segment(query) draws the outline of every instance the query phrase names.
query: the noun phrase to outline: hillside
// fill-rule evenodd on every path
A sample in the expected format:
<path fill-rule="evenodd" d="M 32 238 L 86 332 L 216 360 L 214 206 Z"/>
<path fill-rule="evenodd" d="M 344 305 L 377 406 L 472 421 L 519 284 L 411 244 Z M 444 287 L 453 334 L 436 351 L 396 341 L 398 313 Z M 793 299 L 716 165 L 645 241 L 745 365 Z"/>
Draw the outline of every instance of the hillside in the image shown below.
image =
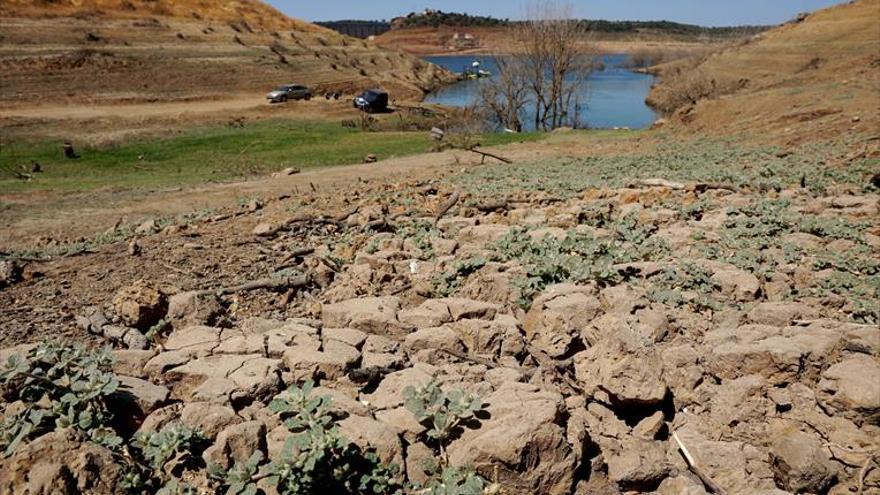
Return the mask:
<path fill-rule="evenodd" d="M 690 63 L 674 63 L 659 69 L 661 80 L 652 93 L 649 102 L 674 109 L 668 102 L 689 93 L 671 119 L 696 131 L 742 132 L 798 135 L 797 139 L 831 136 L 850 129 L 877 129 L 880 124 L 880 57 L 880 0 L 858 0 L 840 6 L 824 10 L 755 37 L 751 41 L 733 46 L 706 58 L 695 65 Z M 806 132 L 792 133 L 794 127 L 805 128 Z"/>
<path fill-rule="evenodd" d="M 83 16 L 113 18 L 138 18 L 146 16 L 156 16 L 219 22 L 245 22 L 253 27 L 263 29 L 290 29 L 320 32 L 321 29 L 310 23 L 290 18 L 268 5 L 256 0 L 228 0 L 220 2 L 211 0 L 23 0 L 5 0 L 0 6 L 0 17 L 56 17 L 60 16 L 79 17 Z"/>
<path fill-rule="evenodd" d="M 408 55 L 382 49 L 305 22 L 292 19 L 257 1 L 190 0 L 126 1 L 103 0 L 36 2 L 12 0 L 0 4 L 0 23 L 3 27 L 0 43 L 0 70 L 3 74 L 0 105 L 13 106 L 54 103 L 99 103 L 180 101 L 227 98 L 232 94 L 260 95 L 282 83 L 301 83 L 313 86 L 320 92 L 330 90 L 350 94 L 365 87 L 382 86 L 398 98 L 418 98 L 449 75 Z"/>

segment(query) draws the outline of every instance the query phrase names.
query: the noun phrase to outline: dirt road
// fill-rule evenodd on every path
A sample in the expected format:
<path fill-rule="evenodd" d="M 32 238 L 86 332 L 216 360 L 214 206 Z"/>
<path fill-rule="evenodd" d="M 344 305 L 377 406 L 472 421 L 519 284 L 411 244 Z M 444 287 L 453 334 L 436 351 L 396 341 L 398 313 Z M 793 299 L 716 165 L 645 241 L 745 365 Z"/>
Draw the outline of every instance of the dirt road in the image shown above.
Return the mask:
<path fill-rule="evenodd" d="M 53 104 L 45 105 L 0 107 L 0 118 L 67 119 L 83 119 L 116 117 L 125 118 L 133 116 L 143 117 L 175 117 L 187 114 L 199 114 L 223 111 L 240 111 L 269 105 L 264 98 L 251 94 L 239 94 L 224 99 L 168 102 L 120 104 L 78 105 L 57 105 Z"/>

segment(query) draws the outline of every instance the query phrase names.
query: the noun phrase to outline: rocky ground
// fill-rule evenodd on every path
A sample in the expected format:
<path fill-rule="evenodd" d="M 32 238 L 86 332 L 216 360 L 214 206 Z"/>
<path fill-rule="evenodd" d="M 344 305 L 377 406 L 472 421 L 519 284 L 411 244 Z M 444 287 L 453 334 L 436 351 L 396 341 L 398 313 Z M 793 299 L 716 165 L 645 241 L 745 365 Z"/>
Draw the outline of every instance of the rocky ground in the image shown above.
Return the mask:
<path fill-rule="evenodd" d="M 0 488 L 5 493 L 119 493 L 124 491 L 182 493 L 186 483 L 198 493 L 245 493 L 249 483 L 268 493 L 310 493 L 303 474 L 328 458 L 304 462 L 316 444 L 285 447 L 287 438 L 332 439 L 357 446 L 320 451 L 398 467 L 397 475 L 375 470 L 347 493 L 394 493 L 397 479 L 412 493 L 605 494 L 627 493 L 690 494 L 880 493 L 880 387 L 878 153 L 875 139 L 852 138 L 786 150 L 701 141 L 612 156 L 471 167 L 431 180 L 362 183 L 356 188 L 260 198 L 228 211 L 116 228 L 72 257 L 44 259 L 65 249 L 54 245 L 6 259 L 0 272 L 0 315 L 4 325 L 3 383 Z M 37 345 L 66 335 L 72 340 L 113 344 L 112 361 Z M 85 403 L 89 418 L 65 419 Z M 301 483 L 284 485 L 280 466 Z M 96 390 L 81 402 L 69 399 L 83 390 Z M 446 488 L 429 465 L 439 462 Z M 51 387 L 39 377 L 60 376 Z"/>

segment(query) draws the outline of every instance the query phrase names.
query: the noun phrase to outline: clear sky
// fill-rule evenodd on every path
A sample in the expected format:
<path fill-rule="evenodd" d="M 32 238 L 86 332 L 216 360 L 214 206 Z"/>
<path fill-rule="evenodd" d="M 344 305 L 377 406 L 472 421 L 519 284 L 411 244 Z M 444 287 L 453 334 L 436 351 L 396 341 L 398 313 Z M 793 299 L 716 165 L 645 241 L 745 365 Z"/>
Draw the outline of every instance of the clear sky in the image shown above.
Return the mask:
<path fill-rule="evenodd" d="M 708 26 L 721 26 L 753 24 L 779 24 L 792 18 L 799 12 L 812 11 L 842 2 L 845 0 L 570 0 L 579 18 L 618 20 L 666 20 Z M 427 7 L 450 12 L 464 12 L 476 15 L 487 15 L 499 18 L 522 18 L 528 2 L 521 0 L 266 0 L 272 5 L 293 17 L 314 21 L 349 19 L 388 19 L 414 11 L 420 11 Z"/>

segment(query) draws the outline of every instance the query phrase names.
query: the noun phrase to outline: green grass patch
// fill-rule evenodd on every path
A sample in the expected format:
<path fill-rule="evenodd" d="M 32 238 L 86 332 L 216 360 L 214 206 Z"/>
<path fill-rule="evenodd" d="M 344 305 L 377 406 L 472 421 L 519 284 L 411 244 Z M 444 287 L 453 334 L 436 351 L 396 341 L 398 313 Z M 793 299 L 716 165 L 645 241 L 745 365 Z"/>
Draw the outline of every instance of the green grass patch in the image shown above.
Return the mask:
<path fill-rule="evenodd" d="M 22 142 L 3 143 L 0 149 L 0 191 L 13 192 L 38 190 L 69 191 L 112 187 L 129 188 L 151 188 L 202 183 L 208 181 L 230 181 L 291 167 L 304 168 L 361 163 L 366 155 L 371 154 L 383 159 L 427 152 L 431 145 L 426 132 L 365 132 L 345 128 L 334 122 L 277 119 L 251 124 L 243 128 L 215 127 L 204 128 L 165 138 L 140 141 L 105 147 L 83 147 L 76 150 L 82 156 L 74 161 L 61 156 L 61 139 L 34 143 Z M 539 138 L 536 134 L 492 134 L 481 137 L 482 144 L 489 146 Z M 35 180 L 25 181 L 15 177 L 14 171 L 23 166 L 27 168 L 32 161 L 39 162 L 43 171 L 35 175 Z"/>

